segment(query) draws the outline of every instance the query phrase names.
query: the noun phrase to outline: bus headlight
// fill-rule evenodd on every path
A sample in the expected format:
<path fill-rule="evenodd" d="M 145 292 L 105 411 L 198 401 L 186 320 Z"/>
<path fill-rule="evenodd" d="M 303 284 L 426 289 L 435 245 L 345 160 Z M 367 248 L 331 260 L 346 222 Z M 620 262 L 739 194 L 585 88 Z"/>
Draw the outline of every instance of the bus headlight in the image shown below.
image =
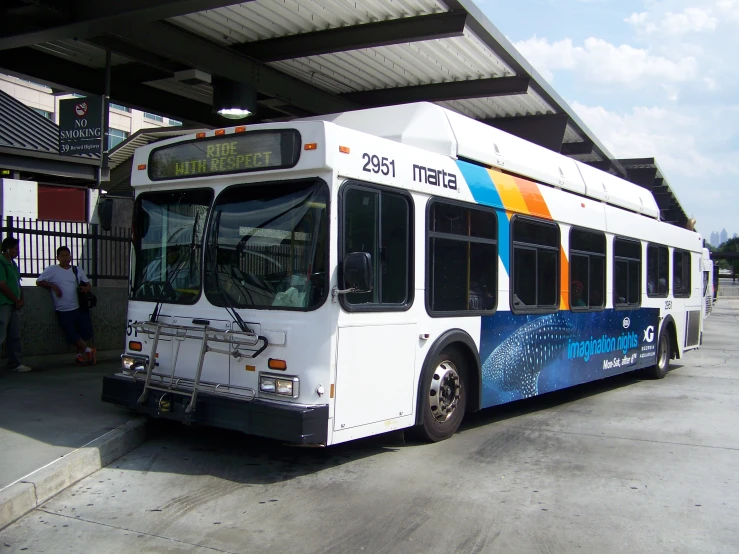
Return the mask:
<path fill-rule="evenodd" d="M 277 394 L 292 396 L 293 394 L 293 382 L 281 379 L 276 379 L 276 390 Z"/>
<path fill-rule="evenodd" d="M 260 374 L 259 379 L 259 391 L 263 393 L 272 394 L 289 397 L 297 398 L 299 394 L 299 378 L 296 377 L 280 375 Z"/>
<path fill-rule="evenodd" d="M 127 372 L 140 372 L 145 371 L 148 364 L 148 357 L 131 355 L 129 354 L 124 354 L 120 356 L 123 370 Z"/>
<path fill-rule="evenodd" d="M 276 379 L 271 377 L 265 376 L 260 376 L 260 392 L 275 393 L 276 389 L 276 382 L 275 384 Z"/>

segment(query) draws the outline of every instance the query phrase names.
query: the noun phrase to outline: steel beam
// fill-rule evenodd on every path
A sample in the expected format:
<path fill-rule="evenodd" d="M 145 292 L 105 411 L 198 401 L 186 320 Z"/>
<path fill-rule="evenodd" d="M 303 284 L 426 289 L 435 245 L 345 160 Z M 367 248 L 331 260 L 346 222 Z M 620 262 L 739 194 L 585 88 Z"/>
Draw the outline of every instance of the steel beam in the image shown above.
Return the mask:
<path fill-rule="evenodd" d="M 513 95 L 527 93 L 529 85 L 529 77 L 501 77 L 495 78 L 447 82 L 355 92 L 342 94 L 342 98 L 365 107 L 374 107 L 422 101 L 443 101 Z"/>
<path fill-rule="evenodd" d="M 604 160 L 595 161 L 589 162 L 584 162 L 584 163 L 602 171 L 608 172 L 614 175 L 621 176 L 620 172 L 618 170 L 614 164 L 609 158 Z"/>
<path fill-rule="evenodd" d="M 626 169 L 628 181 L 641 186 L 649 190 L 653 189 L 657 173 L 657 168 L 653 166 L 651 167 L 628 167 L 627 165 Z"/>
<path fill-rule="evenodd" d="M 464 12 L 447 12 L 337 28 L 233 45 L 230 49 L 264 62 L 269 62 L 367 48 L 373 48 L 388 45 L 463 36 L 468 15 Z"/>
<path fill-rule="evenodd" d="M 234 4 L 234 0 L 107 0 L 76 0 L 72 5 L 75 15 L 55 26 L 41 26 L 33 31 L 0 36 L 0 50 L 24 47 L 55 40 L 96 36 L 108 31 L 148 22 L 226 6 Z M 3 18 L 22 20 L 18 16 L 14 17 L 3 10 Z"/>
<path fill-rule="evenodd" d="M 332 94 L 278 71 L 229 49 L 215 44 L 209 40 L 190 34 L 165 23 L 157 22 L 126 28 L 122 28 L 113 33 L 125 41 L 187 66 L 239 82 L 251 84 L 259 93 L 281 98 L 292 104 L 313 114 L 333 113 L 340 111 L 355 109 L 357 105 L 351 101 Z"/>
<path fill-rule="evenodd" d="M 628 159 L 618 159 L 624 167 L 630 167 L 637 168 L 637 166 L 650 166 L 655 165 L 655 158 L 630 158 Z"/>
<path fill-rule="evenodd" d="M 86 159 L 82 161 L 72 161 L 66 156 L 43 154 L 30 150 L 0 147 L 0 167 L 8 169 L 32 173 L 39 173 L 61 177 L 77 179 L 93 182 L 95 181 L 99 163 L 97 159 Z"/>
<path fill-rule="evenodd" d="M 111 100 L 130 107 L 167 116 L 185 122 L 209 126 L 225 126 L 225 120 L 213 113 L 211 106 L 150 87 L 135 81 L 132 77 L 153 77 L 152 69 L 133 64 L 113 67 L 111 87 Z M 104 70 L 90 68 L 29 48 L 12 50 L 0 51 L 0 67 L 11 73 L 27 77 L 35 81 L 57 86 L 59 88 L 84 94 L 102 95 L 104 91 Z"/>
<path fill-rule="evenodd" d="M 558 153 L 561 151 L 569 118 L 568 114 L 548 114 L 543 115 L 497 118 L 483 120 L 487 124 Z"/>
<path fill-rule="evenodd" d="M 178 71 L 189 69 L 188 67 L 160 56 L 153 52 L 148 51 L 111 36 L 105 35 L 91 38 L 84 41 L 95 46 L 115 53 L 120 56 L 132 61 L 138 62 L 157 69 L 168 74 L 172 74 Z"/>
<path fill-rule="evenodd" d="M 561 154 L 568 156 L 589 155 L 593 153 L 594 148 L 594 144 L 590 141 L 582 141 L 584 142 L 562 143 Z"/>

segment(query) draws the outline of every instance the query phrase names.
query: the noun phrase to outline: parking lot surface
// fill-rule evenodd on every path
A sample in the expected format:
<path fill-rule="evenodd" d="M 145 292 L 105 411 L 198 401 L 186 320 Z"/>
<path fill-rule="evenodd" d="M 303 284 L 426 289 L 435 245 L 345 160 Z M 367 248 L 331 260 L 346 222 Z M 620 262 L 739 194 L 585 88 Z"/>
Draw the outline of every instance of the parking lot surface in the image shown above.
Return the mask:
<path fill-rule="evenodd" d="M 739 425 L 739 301 L 721 299 L 708 321 L 702 348 L 673 363 L 671 373 L 662 381 L 643 380 L 637 375 L 626 375 L 482 412 L 469 417 L 458 434 L 443 443 L 425 444 L 407 440 L 399 432 L 324 449 L 297 448 L 229 432 L 158 423 L 150 440 L 121 459 L 74 485 L 0 533 L 1 552 L 256 552 L 331 553 L 510 552 L 674 552 L 695 553 L 736 552 L 739 541 Z"/>

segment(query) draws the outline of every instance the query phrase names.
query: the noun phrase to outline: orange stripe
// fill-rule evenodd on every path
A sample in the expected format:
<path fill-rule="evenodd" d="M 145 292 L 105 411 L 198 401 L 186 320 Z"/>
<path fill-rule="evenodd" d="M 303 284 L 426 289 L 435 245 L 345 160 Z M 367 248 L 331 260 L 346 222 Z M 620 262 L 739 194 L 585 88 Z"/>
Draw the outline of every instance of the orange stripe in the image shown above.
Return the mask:
<path fill-rule="evenodd" d="M 521 178 L 513 177 L 514 180 L 528 208 L 529 214 L 551 220 L 552 218 L 545 201 L 537 184 L 531 181 Z"/>
<path fill-rule="evenodd" d="M 523 197 L 514 177 L 501 172 L 489 169 L 488 172 L 496 188 L 506 210 L 518 213 L 529 214 L 528 207 Z"/>
<path fill-rule="evenodd" d="M 565 310 L 569 310 L 569 263 L 564 248 L 560 247 L 560 253 L 561 277 L 560 286 L 561 294 L 560 309 Z"/>

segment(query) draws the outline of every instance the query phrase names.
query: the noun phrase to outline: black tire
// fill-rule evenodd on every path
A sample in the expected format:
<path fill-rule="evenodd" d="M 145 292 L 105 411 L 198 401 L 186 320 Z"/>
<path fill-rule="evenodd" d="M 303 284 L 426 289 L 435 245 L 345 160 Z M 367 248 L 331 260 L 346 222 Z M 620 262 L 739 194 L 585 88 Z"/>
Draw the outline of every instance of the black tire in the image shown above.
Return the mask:
<path fill-rule="evenodd" d="M 669 362 L 671 358 L 671 337 L 670 332 L 666 327 L 661 330 L 657 344 L 656 361 L 655 365 L 645 369 L 646 376 L 653 379 L 661 379 L 665 377 L 669 370 Z"/>
<path fill-rule="evenodd" d="M 419 435 L 422 439 L 434 442 L 442 441 L 452 436 L 458 429 L 463 419 L 466 408 L 467 382 L 467 371 L 462 357 L 454 350 L 450 349 L 444 351 L 429 364 L 424 373 L 420 394 L 419 405 L 421 412 L 421 423 L 417 429 Z"/>

